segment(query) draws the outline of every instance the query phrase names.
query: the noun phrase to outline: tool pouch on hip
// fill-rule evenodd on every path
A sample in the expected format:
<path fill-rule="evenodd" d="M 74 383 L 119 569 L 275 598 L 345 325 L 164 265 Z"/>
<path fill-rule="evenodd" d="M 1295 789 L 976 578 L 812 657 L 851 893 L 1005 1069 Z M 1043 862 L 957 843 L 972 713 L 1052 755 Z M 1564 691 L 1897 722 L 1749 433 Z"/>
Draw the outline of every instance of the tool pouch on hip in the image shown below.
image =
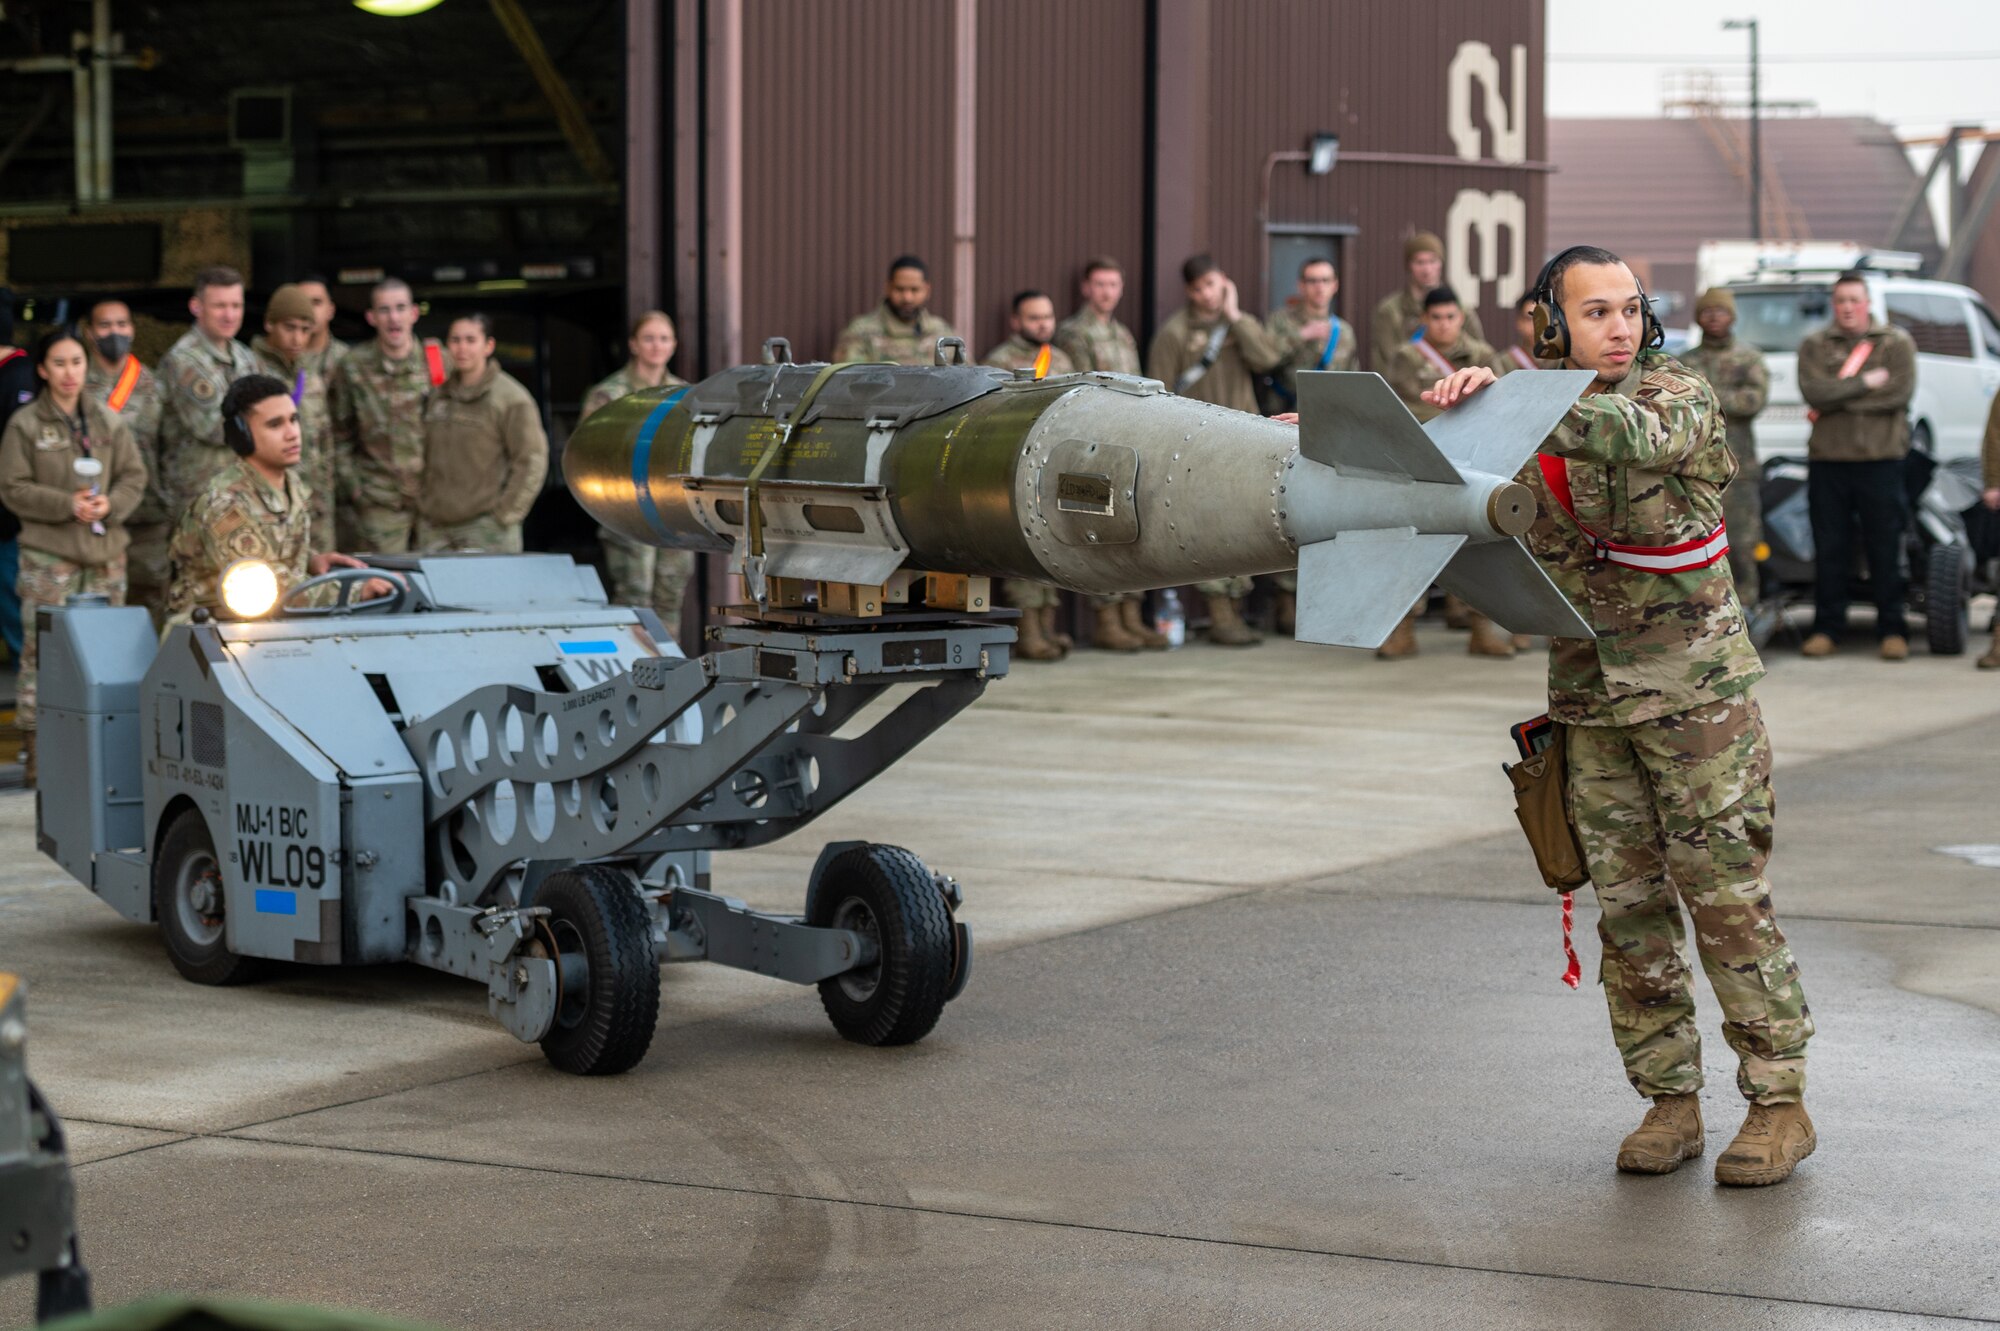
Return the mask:
<path fill-rule="evenodd" d="M 1568 892 L 1590 882 L 1584 854 L 1568 809 L 1566 770 L 1566 728 L 1557 723 L 1545 748 L 1521 762 L 1502 766 L 1514 788 L 1516 812 L 1546 885 L 1559 892 Z"/>

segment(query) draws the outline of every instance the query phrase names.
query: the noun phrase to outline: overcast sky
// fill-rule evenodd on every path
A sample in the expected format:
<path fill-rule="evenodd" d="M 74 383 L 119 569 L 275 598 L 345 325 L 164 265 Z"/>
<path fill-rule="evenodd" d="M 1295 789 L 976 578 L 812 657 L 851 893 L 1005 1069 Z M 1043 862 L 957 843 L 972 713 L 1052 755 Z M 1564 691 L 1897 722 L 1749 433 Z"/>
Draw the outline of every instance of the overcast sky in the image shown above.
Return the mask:
<path fill-rule="evenodd" d="M 1952 122 L 1979 123 L 2000 131 L 2000 0 L 1680 0 L 1671 6 L 1580 0 L 1547 0 L 1547 111 L 1550 116 L 1656 115 L 1661 109 L 1663 79 L 1672 72 L 1706 64 L 1740 77 L 1747 63 L 1748 33 L 1721 29 L 1724 18 L 1759 19 L 1765 99 L 1809 99 L 1825 114 L 1868 114 L 1891 123 L 1906 133 L 1932 131 Z M 1616 57 L 1616 62 L 1567 59 L 1576 56 Z M 1818 62 L 1810 57 L 1848 57 Z"/>

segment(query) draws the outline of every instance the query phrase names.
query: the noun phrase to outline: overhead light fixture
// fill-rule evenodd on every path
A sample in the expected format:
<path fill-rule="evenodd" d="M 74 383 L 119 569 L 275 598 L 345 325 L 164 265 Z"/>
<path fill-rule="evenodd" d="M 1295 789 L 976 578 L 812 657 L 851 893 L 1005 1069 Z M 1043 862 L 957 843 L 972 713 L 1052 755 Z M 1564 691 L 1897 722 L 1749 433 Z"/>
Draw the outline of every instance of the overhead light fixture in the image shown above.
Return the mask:
<path fill-rule="evenodd" d="M 1311 139 L 1309 149 L 1308 171 L 1310 175 L 1318 176 L 1330 174 L 1336 165 L 1340 137 L 1335 134 L 1314 134 Z"/>
<path fill-rule="evenodd" d="M 443 0 L 354 0 L 355 7 L 374 15 L 385 17 L 409 17 L 425 12 L 437 6 Z"/>

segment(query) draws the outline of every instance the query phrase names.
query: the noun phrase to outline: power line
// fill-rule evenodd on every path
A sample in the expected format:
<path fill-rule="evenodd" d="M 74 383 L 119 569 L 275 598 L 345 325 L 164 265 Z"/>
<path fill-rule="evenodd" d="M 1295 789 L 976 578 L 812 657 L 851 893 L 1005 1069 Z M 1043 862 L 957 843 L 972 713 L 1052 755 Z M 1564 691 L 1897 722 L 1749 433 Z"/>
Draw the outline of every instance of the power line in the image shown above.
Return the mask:
<path fill-rule="evenodd" d="M 1763 55 L 1762 62 L 1768 64 L 1925 63 L 2000 61 L 2000 51 L 1990 52 L 1874 53 Z M 1550 53 L 1545 56 L 1549 62 L 1579 63 L 1666 64 L 1729 64 L 1742 62 L 1726 54 L 1676 54 L 1654 55 L 1629 53 Z"/>

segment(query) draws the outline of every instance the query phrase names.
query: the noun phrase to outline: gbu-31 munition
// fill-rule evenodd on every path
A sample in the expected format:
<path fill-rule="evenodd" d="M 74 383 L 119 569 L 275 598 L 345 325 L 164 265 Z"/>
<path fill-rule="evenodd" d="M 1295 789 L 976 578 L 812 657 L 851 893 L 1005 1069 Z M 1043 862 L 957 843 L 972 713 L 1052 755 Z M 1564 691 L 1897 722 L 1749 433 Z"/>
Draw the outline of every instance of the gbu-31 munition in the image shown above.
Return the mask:
<path fill-rule="evenodd" d="M 733 368 L 690 387 L 644 391 L 595 413 L 568 441 L 563 471 L 578 500 L 605 526 L 646 544 L 731 552 L 759 602 L 774 578 L 875 589 L 911 572 L 1033 579 L 1092 594 L 1299 569 L 1297 637 L 1350 647 L 1379 645 L 1429 584 L 1443 584 L 1514 632 L 1589 637 L 1590 631 L 1517 540 L 1535 518 L 1531 491 L 1511 479 L 1590 380 L 1586 372 L 1514 374 L 1423 427 L 1376 374 L 1302 372 L 1298 428 L 1173 395 L 1153 380 L 1094 372 L 1035 380 L 988 367 L 771 364 Z"/>

